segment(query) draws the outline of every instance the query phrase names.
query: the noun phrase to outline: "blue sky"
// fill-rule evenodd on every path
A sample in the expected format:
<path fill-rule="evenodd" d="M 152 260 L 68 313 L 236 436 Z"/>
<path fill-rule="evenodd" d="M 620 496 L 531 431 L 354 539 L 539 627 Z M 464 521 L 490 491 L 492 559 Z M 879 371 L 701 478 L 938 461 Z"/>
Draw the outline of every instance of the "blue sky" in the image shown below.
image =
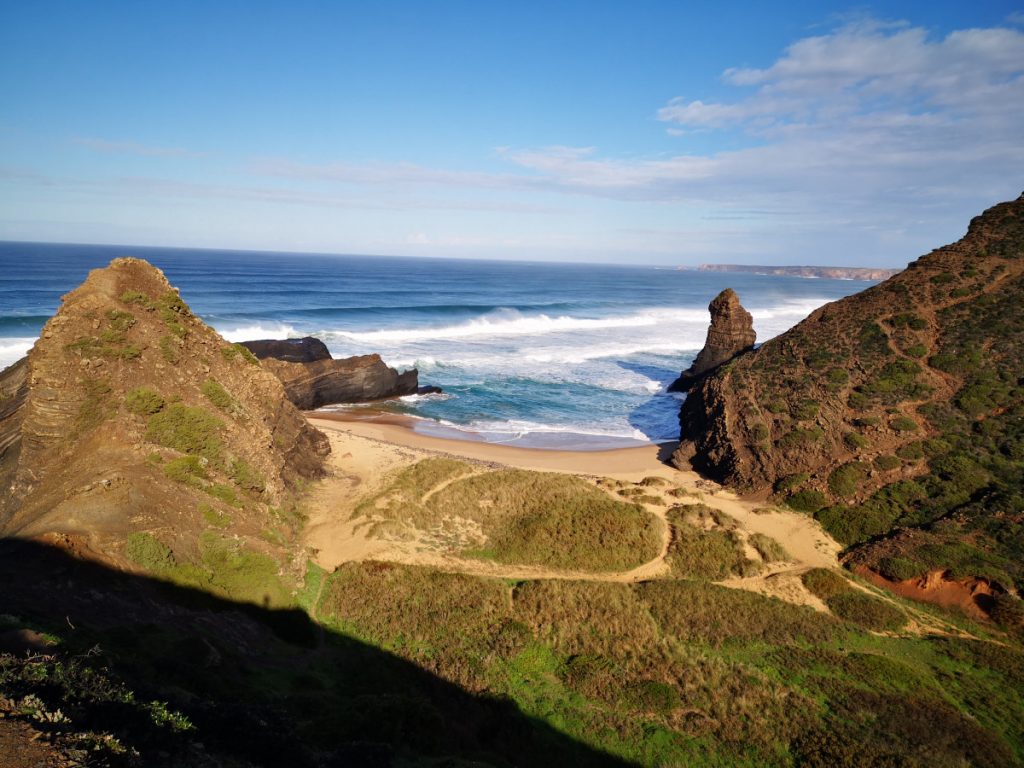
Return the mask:
<path fill-rule="evenodd" d="M 38 2 L 0 6 L 0 239 L 351 253 L 679 264 L 716 262 L 896 265 L 960 236 L 970 216 L 1024 190 L 1024 15 L 1022 3 L 912 2 L 858 5 L 820 3 L 550 2 Z"/>

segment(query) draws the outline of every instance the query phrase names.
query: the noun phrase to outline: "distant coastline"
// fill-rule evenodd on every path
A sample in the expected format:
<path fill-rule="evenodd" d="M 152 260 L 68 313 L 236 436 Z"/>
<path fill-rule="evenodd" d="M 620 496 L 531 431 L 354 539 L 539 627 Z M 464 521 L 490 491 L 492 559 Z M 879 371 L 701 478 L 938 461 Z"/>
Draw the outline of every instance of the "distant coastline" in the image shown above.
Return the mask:
<path fill-rule="evenodd" d="M 813 266 L 777 266 L 755 265 L 725 264 L 702 264 L 695 268 L 699 271 L 724 272 L 737 272 L 796 277 L 813 278 L 869 280 L 885 280 L 902 271 L 902 269 L 845 267 Z"/>

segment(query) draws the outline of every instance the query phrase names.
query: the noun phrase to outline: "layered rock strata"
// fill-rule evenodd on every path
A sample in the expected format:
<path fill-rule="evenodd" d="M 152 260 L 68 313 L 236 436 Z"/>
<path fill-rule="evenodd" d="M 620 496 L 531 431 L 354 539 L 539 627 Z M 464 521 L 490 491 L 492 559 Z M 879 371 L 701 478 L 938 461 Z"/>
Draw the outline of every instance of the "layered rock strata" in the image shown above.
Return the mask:
<path fill-rule="evenodd" d="M 284 386 L 289 400 L 301 410 L 312 410 L 326 405 L 365 402 L 404 396 L 424 391 L 441 391 L 436 388 L 419 388 L 418 371 L 413 369 L 401 373 L 387 366 L 378 354 L 358 356 L 334 360 L 323 342 L 313 336 L 300 339 L 247 341 L 241 343 L 261 360 L 264 367 L 276 375 Z"/>
<path fill-rule="evenodd" d="M 287 398 L 279 380 L 197 318 L 158 269 L 139 259 L 123 258 L 90 273 L 83 285 L 68 294 L 27 357 L 0 375 L 0 533 L 30 535 L 45 531 L 118 536 L 135 527 L 159 524 L 174 529 L 191 520 L 199 506 L 221 498 L 244 507 L 246 515 L 284 503 L 298 482 L 320 476 L 329 445 L 325 436 L 309 424 Z"/>

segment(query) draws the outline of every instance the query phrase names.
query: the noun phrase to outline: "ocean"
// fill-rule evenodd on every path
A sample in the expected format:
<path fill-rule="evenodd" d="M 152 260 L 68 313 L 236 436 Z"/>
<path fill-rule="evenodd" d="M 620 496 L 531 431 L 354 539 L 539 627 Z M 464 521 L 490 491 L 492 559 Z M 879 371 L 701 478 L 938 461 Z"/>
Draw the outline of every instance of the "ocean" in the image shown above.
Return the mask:
<path fill-rule="evenodd" d="M 324 255 L 138 247 L 1 242 L 0 247 L 0 369 L 26 354 L 64 295 L 83 281 L 88 272 L 119 256 L 143 257 L 162 269 L 197 315 L 231 341 L 313 335 L 325 341 L 335 358 L 378 352 L 390 366 L 420 369 L 420 383 L 443 387 L 444 394 L 405 397 L 384 408 L 415 417 L 420 431 L 535 447 L 611 448 L 677 438 L 679 399 L 664 389 L 690 363 L 703 344 L 709 321 L 707 305 L 721 289 L 732 286 L 753 316 L 759 343 L 787 329 L 820 305 L 866 288 L 869 282 L 688 271 L 665 267 Z"/>

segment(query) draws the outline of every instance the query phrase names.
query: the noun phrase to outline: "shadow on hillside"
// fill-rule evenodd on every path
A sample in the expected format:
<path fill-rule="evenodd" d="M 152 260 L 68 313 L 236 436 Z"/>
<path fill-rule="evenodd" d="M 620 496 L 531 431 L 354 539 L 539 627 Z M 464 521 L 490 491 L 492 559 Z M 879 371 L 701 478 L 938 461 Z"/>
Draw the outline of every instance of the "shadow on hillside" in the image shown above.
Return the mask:
<path fill-rule="evenodd" d="M 512 701 L 471 693 L 387 652 L 313 623 L 302 610 L 275 610 L 242 604 L 72 557 L 60 549 L 28 541 L 0 539 L 0 615 L 9 627 L 14 619 L 62 638 L 61 655 L 85 655 L 87 665 L 108 667 L 109 674 L 135 691 L 137 701 L 165 701 L 196 724 L 187 755 L 194 755 L 195 743 L 218 764 L 274 766 L 387 766 L 410 759 L 441 765 L 494 765 L 622 766 L 626 763 L 577 742 L 522 712 Z M 92 705 L 99 729 L 113 730 L 125 744 L 140 749 L 143 765 L 184 764 L 186 747 L 172 739 L 156 745 L 98 705 Z"/>

